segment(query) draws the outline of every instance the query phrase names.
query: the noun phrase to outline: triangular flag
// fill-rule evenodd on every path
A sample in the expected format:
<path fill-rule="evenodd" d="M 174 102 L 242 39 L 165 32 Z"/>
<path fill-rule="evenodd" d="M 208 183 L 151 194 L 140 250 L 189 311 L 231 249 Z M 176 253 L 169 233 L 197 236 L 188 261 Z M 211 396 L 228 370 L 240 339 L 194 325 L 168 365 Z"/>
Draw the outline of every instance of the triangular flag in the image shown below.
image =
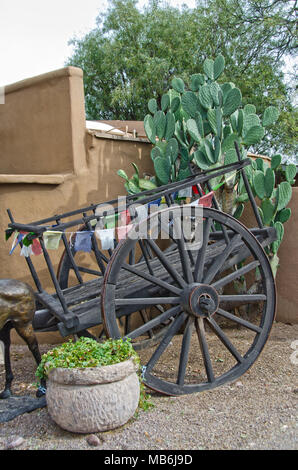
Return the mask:
<path fill-rule="evenodd" d="M 9 253 L 11 255 L 17 246 L 21 241 L 24 236 L 25 235 L 18 232 L 16 232 L 12 245 L 11 249 Z"/>
<path fill-rule="evenodd" d="M 118 214 L 111 214 L 113 215 L 105 216 L 105 226 L 107 229 L 111 229 L 115 227 L 118 219 Z"/>
<path fill-rule="evenodd" d="M 129 210 L 126 210 L 120 213 L 120 224 L 118 225 L 124 226 L 129 224 L 131 220 L 131 218 Z"/>
<path fill-rule="evenodd" d="M 214 195 L 214 192 L 212 191 L 203 196 L 199 199 L 199 204 L 203 206 L 204 207 L 210 208 L 212 205 L 212 199 Z"/>

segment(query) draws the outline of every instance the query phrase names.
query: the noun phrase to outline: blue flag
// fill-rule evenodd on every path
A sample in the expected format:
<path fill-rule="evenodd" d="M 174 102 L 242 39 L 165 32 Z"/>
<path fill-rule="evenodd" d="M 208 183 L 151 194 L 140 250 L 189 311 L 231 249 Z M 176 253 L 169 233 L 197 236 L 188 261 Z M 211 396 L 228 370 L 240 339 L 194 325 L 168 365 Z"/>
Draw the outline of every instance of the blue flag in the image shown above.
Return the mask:
<path fill-rule="evenodd" d="M 92 232 L 78 232 L 76 234 L 74 247 L 75 251 L 79 251 L 90 252 L 92 248 L 91 240 Z"/>

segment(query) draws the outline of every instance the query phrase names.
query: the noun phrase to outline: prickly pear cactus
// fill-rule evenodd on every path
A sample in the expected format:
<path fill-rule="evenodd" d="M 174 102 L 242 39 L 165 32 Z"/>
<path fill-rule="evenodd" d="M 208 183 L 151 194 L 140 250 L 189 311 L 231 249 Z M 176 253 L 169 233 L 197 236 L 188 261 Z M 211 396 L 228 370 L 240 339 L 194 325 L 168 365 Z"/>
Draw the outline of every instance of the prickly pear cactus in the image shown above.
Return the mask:
<path fill-rule="evenodd" d="M 135 194 L 139 193 L 144 190 L 148 190 L 156 188 L 157 186 L 155 182 L 155 178 L 148 179 L 144 178 L 141 178 L 139 174 L 139 170 L 136 164 L 132 163 L 133 169 L 134 167 L 135 172 L 131 178 L 129 178 L 125 171 L 120 169 L 117 173 L 118 175 L 119 176 L 125 180 L 124 186 L 128 193 L 129 194 Z"/>
<path fill-rule="evenodd" d="M 274 124 L 278 118 L 279 111 L 273 106 L 266 107 L 263 116 L 258 116 L 255 105 L 249 104 L 243 106 L 241 90 L 231 82 L 220 82 L 225 66 L 225 58 L 220 54 L 214 60 L 209 58 L 204 61 L 201 73 L 192 74 L 186 84 L 179 76 L 172 79 L 170 89 L 157 101 L 154 97 L 148 101 L 148 113 L 144 119 L 144 126 L 147 137 L 153 145 L 151 153 L 155 174 L 151 181 L 144 182 L 136 172 L 130 180 L 125 173 L 117 173 L 126 180 L 125 187 L 129 193 L 147 188 L 148 184 L 160 186 L 171 182 L 179 181 L 190 175 L 192 165 L 204 170 L 238 161 L 234 143 L 237 142 L 242 158 L 247 158 L 247 149 L 263 140 L 267 127 Z M 291 211 L 287 208 L 292 192 L 291 186 L 296 173 L 296 165 L 289 165 L 284 172 L 281 167 L 281 156 L 275 155 L 272 159 L 270 168 L 265 165 L 262 158 L 252 162 L 252 166 L 244 168 L 259 203 L 259 209 L 264 225 L 275 225 L 279 239 L 270 247 L 269 256 L 275 257 L 284 233 L 283 225 L 291 215 Z M 221 186 L 216 195 L 222 210 L 228 211 L 236 218 L 240 218 L 244 209 L 244 205 L 248 198 L 242 179 L 238 174 L 228 174 L 216 180 L 211 180 L 212 188 Z M 273 265 L 278 266 L 277 258 L 274 258 Z"/>
<path fill-rule="evenodd" d="M 180 77 L 174 77 L 167 93 L 162 96 L 159 106 L 155 98 L 148 101 L 148 113 L 145 117 L 144 126 L 148 138 L 154 145 L 154 150 L 151 154 L 156 175 L 156 181 L 158 185 L 180 180 L 190 175 L 190 164 L 192 163 L 202 170 L 237 161 L 234 144 L 236 140 L 244 157 L 246 154 L 245 150 L 251 146 L 261 141 L 265 133 L 265 127 L 273 124 L 278 119 L 278 111 L 274 106 L 267 107 L 262 118 L 257 115 L 255 106 L 249 104 L 243 107 L 241 91 L 232 82 L 218 83 L 225 67 L 225 60 L 222 55 L 218 55 L 215 60 L 207 59 L 203 62 L 202 73 L 192 74 L 187 85 Z M 171 159 L 166 151 L 166 144 L 172 139 L 176 139 L 178 146 L 178 154 L 180 158 Z M 231 183 L 222 178 L 232 197 Z M 159 152 L 154 151 L 157 147 Z"/>
<path fill-rule="evenodd" d="M 279 155 L 273 155 L 270 167 L 263 159 L 259 158 L 252 162 L 252 167 L 248 170 L 247 175 L 254 194 L 258 199 L 259 205 L 258 209 L 262 220 L 265 226 L 274 226 L 276 230 L 278 239 L 266 249 L 275 275 L 278 264 L 278 258 L 277 253 L 284 235 L 284 225 L 289 219 L 291 215 L 291 209 L 287 207 L 292 195 L 292 185 L 297 172 L 295 164 L 281 165 L 282 157 Z M 239 212 L 233 216 L 241 216 L 244 208 L 244 204 L 248 199 L 243 183 L 240 182 L 237 189 L 236 208 L 235 212 Z"/>

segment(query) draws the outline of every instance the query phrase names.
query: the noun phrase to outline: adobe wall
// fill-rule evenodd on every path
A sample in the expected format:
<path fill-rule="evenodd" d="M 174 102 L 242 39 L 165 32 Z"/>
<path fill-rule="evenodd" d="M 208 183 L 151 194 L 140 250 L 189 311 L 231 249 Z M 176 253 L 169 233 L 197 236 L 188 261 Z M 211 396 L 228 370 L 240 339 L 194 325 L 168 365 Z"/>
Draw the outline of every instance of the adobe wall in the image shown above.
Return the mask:
<path fill-rule="evenodd" d="M 141 172 L 152 172 L 152 165 L 149 157 L 151 146 L 139 139 L 130 140 L 126 138 L 108 136 L 96 137 L 95 133 L 86 130 L 82 70 L 74 67 L 67 68 L 52 72 L 8 86 L 5 90 L 5 104 L 0 106 L 0 202 L 1 206 L 0 229 L 3 234 L 9 220 L 5 209 L 10 208 L 16 221 L 26 223 L 56 214 L 83 207 L 91 203 L 102 202 L 126 193 L 122 180 L 116 173 L 119 168 L 125 168 L 129 174 L 132 170 L 129 162 L 137 162 Z M 1 244 L 0 250 L 1 262 L 1 277 L 12 277 L 30 282 L 32 277 L 28 277 L 26 263 L 16 254 L 8 255 L 10 241 Z M 41 273 L 42 279 L 46 279 L 45 273 Z"/>
<path fill-rule="evenodd" d="M 277 297 L 276 320 L 285 323 L 298 324 L 298 252 L 297 247 L 298 235 L 298 186 L 292 186 L 292 197 L 287 207 L 291 208 L 292 213 L 290 218 L 284 225 L 284 236 L 281 244 L 278 250 L 279 264 L 275 281 L 277 292 Z M 251 205 L 247 203 L 240 221 L 248 228 L 257 227 L 257 223 Z M 257 198 L 257 204 L 260 205 L 260 202 Z"/>
<path fill-rule="evenodd" d="M 152 173 L 152 165 L 150 155 L 151 145 L 141 139 L 133 139 L 104 135 L 100 138 L 86 129 L 82 70 L 72 67 L 67 68 L 29 79 L 6 87 L 5 104 L 0 106 L 0 231 L 2 238 L 0 245 L 0 277 L 17 279 L 27 282 L 35 288 L 25 260 L 20 254 L 19 246 L 10 256 L 11 239 L 4 241 L 4 232 L 9 221 L 6 209 L 11 209 L 14 219 L 21 223 L 27 223 L 57 214 L 84 207 L 91 203 L 100 203 L 126 194 L 122 180 L 116 173 L 119 168 L 126 169 L 128 174 L 132 174 L 131 162 L 137 162 L 141 173 Z M 32 257 L 43 286 L 49 292 L 54 291 L 42 255 Z M 57 252 L 51 252 L 56 270 L 63 250 L 63 244 Z M 57 341 L 57 336 L 41 333 L 39 341 Z"/>
<path fill-rule="evenodd" d="M 82 70 L 74 67 L 66 68 L 21 81 L 5 87 L 5 104 L 0 106 L 0 174 L 11 175 L 38 174 L 42 175 L 71 172 L 75 170 L 75 153 L 74 140 L 74 131 L 78 132 L 84 121 L 83 109 L 78 108 L 84 98 L 82 87 Z M 85 165 L 83 154 L 80 164 Z M 79 137 L 82 138 L 82 128 Z"/>
<path fill-rule="evenodd" d="M 278 296 L 276 320 L 284 323 L 297 324 L 298 322 L 298 251 L 297 247 L 298 237 L 298 188 L 296 185 L 293 189 L 292 198 L 288 206 L 292 211 L 291 217 L 284 225 L 285 230 L 283 239 L 278 251 L 279 261 L 279 266 L 277 272 L 276 281 Z"/>
<path fill-rule="evenodd" d="M 9 221 L 6 209 L 11 209 L 15 221 L 22 223 L 28 223 L 57 214 L 85 207 L 92 203 L 100 203 L 126 194 L 123 184 L 123 180 L 116 174 L 119 168 L 125 168 L 129 174 L 131 162 L 137 162 L 141 171 L 148 172 L 152 171 L 148 145 L 136 142 L 116 141 L 106 138 L 98 138 L 88 135 L 88 141 L 91 147 L 87 148 L 88 170 L 75 174 L 61 176 L 61 183 L 48 183 L 40 177 L 33 183 L 18 182 L 2 183 L 0 187 L 0 203 L 1 207 L 0 230 L 3 235 Z M 1 260 L 1 278 L 16 278 L 32 284 L 32 280 L 24 259 L 19 256 L 19 251 L 18 247 L 13 254 L 9 256 L 9 250 L 11 246 L 11 238 L 6 242 L 1 242 L 0 252 Z M 44 264 L 42 256 L 32 257 L 45 288 L 49 288 L 51 284 L 48 274 L 47 269 L 43 269 Z M 62 250 L 51 253 L 56 260 L 56 267 Z"/>

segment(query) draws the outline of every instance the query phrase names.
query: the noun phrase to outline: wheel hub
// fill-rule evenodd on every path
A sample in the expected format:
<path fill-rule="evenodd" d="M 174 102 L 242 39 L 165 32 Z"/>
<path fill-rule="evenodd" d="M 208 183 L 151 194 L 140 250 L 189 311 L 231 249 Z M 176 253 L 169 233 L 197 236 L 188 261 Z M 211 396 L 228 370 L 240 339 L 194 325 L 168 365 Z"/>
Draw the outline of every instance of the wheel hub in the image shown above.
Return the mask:
<path fill-rule="evenodd" d="M 209 285 L 205 284 L 199 284 L 194 286 L 193 286 L 185 292 L 183 296 L 184 300 L 183 304 L 186 311 L 192 315 L 196 317 L 210 317 L 216 312 L 219 305 L 219 298 L 217 293 L 215 289 Z"/>

